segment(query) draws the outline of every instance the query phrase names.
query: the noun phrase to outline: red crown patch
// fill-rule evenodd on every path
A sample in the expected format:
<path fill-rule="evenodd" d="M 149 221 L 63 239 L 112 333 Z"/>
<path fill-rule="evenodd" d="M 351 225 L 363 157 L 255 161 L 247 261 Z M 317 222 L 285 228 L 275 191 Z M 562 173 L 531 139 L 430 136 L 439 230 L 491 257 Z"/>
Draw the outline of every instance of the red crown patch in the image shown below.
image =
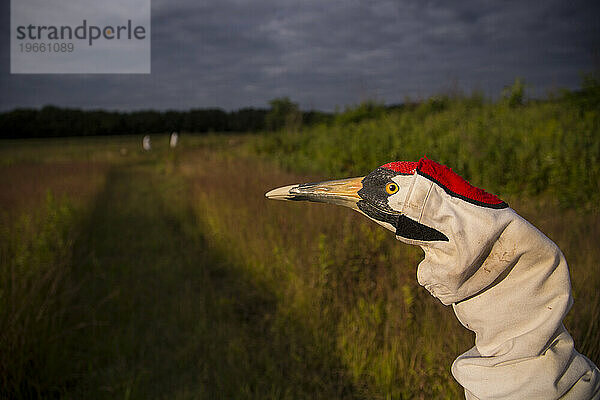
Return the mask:
<path fill-rule="evenodd" d="M 382 166 L 384 168 L 408 175 L 417 173 L 431 180 L 443 188 L 446 192 L 452 196 L 460 198 L 470 203 L 482 206 L 499 209 L 508 207 L 507 204 L 496 196 L 472 185 L 467 181 L 448 167 L 424 157 L 417 162 L 402 161 L 389 163 Z"/>

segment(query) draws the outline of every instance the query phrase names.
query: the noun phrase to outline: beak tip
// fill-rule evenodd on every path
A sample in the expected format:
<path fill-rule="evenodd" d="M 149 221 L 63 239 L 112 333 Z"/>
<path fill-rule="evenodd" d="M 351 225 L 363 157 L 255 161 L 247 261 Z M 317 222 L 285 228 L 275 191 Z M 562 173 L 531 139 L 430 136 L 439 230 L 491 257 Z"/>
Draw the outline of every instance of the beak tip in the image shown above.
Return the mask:
<path fill-rule="evenodd" d="M 269 192 L 265 193 L 265 197 L 269 199 L 276 200 L 288 200 L 292 198 L 293 196 L 290 192 L 291 189 L 298 186 L 299 185 L 290 185 L 270 190 Z"/>

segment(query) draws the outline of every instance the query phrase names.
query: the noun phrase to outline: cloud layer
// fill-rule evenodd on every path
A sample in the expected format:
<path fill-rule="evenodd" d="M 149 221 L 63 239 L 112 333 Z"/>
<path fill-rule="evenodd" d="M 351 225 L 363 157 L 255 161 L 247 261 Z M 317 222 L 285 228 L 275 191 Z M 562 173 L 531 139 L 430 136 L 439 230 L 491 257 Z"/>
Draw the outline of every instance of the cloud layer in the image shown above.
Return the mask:
<path fill-rule="evenodd" d="M 457 85 L 465 90 L 480 89 L 494 97 L 517 76 L 524 77 L 538 96 L 553 88 L 579 86 L 580 73 L 598 68 L 600 43 L 600 4 L 596 1 L 461 1 L 359 1 L 355 0 L 303 1 L 184 0 L 180 1 L 152 0 L 152 73 L 148 75 L 9 75 L 8 4 L 3 4 L 0 20 L 4 29 L 0 45 L 0 110 L 51 104 L 74 107 L 120 109 L 183 109 L 214 106 L 229 109 L 251 106 L 263 107 L 274 97 L 289 96 L 304 108 L 330 109 L 370 99 L 396 104 L 407 98 L 422 98 Z"/>

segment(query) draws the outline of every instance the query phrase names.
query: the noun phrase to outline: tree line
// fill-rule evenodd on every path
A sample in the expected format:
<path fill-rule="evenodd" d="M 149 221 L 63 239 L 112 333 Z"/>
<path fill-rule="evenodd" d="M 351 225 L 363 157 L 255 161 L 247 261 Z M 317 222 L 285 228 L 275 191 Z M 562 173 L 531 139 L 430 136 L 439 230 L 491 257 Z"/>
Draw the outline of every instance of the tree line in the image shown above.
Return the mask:
<path fill-rule="evenodd" d="M 441 112 L 450 104 L 452 99 L 470 103 L 475 106 L 487 101 L 482 94 L 475 92 L 469 96 L 461 94 L 434 96 L 424 101 L 416 102 L 405 101 L 401 104 L 385 105 L 371 100 L 331 113 L 316 111 L 301 111 L 298 104 L 285 97 L 277 98 L 270 101 L 269 108 L 244 108 L 229 112 L 218 108 L 196 109 L 185 111 L 158 111 L 152 110 L 127 112 L 96 110 L 85 110 L 47 106 L 40 109 L 16 109 L 11 111 L 0 113 L 0 138 L 17 138 L 141 134 L 176 132 L 203 133 L 208 132 L 251 132 L 284 130 L 294 132 L 321 123 L 340 125 L 356 123 L 366 119 L 377 119 L 390 110 L 414 110 L 419 104 L 422 112 Z M 562 101 L 566 105 L 573 105 L 583 112 L 587 110 L 597 110 L 600 105 L 600 72 L 584 74 L 580 90 L 571 91 L 567 90 L 560 91 L 558 95 L 544 101 Z M 522 106 L 525 102 L 525 85 L 522 80 L 516 79 L 514 84 L 505 88 L 500 99 L 512 108 Z"/>
<path fill-rule="evenodd" d="M 312 124 L 325 121 L 330 118 L 330 114 L 317 111 L 300 111 L 298 105 L 287 98 L 278 98 L 270 102 L 271 108 L 244 108 L 233 111 L 225 111 L 219 108 L 193 109 L 186 111 L 158 111 L 152 110 L 127 112 L 96 110 L 87 110 L 46 106 L 40 109 L 15 109 L 11 111 L 0 113 L 0 138 L 58 137 L 65 136 L 82 136 L 142 134 L 169 132 L 191 132 L 195 133 L 216 132 L 255 132 L 267 130 L 277 130 L 299 124 Z"/>
<path fill-rule="evenodd" d="M 258 131 L 265 128 L 265 117 L 268 110 L 262 109 L 247 108 L 229 112 L 219 109 L 194 109 L 187 111 L 153 111 L 155 110 L 125 112 L 60 108 L 53 106 L 46 106 L 40 109 L 17 109 L 0 114 L 0 137 L 7 138 L 78 136 L 141 134 L 178 131 L 195 132 L 228 131 Z"/>

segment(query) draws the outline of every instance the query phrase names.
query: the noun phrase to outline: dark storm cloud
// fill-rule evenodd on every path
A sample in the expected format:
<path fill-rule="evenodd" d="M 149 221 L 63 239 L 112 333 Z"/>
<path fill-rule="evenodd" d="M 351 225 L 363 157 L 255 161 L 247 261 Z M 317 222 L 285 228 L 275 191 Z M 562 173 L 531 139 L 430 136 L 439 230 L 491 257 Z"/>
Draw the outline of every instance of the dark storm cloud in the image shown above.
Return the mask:
<path fill-rule="evenodd" d="M 539 95 L 554 87 L 578 87 L 579 73 L 596 67 L 600 40 L 600 6 L 594 1 L 499 2 L 495 1 L 301 1 L 206 1 L 186 0 L 177 2 L 153 0 L 152 8 L 152 75 L 8 75 L 8 32 L 5 27 L 2 42 L 0 84 L 3 93 L 0 103 L 2 109 L 49 104 L 116 109 L 218 107 L 233 109 L 246 106 L 266 106 L 269 99 L 286 95 L 299 102 L 303 108 L 327 109 L 372 98 L 390 103 L 403 101 L 406 97 L 419 98 L 447 89 L 455 82 L 465 90 L 482 89 L 489 95 L 496 95 L 517 76 L 524 77 Z M 9 26 L 7 12 L 2 12 L 2 26 Z"/>

